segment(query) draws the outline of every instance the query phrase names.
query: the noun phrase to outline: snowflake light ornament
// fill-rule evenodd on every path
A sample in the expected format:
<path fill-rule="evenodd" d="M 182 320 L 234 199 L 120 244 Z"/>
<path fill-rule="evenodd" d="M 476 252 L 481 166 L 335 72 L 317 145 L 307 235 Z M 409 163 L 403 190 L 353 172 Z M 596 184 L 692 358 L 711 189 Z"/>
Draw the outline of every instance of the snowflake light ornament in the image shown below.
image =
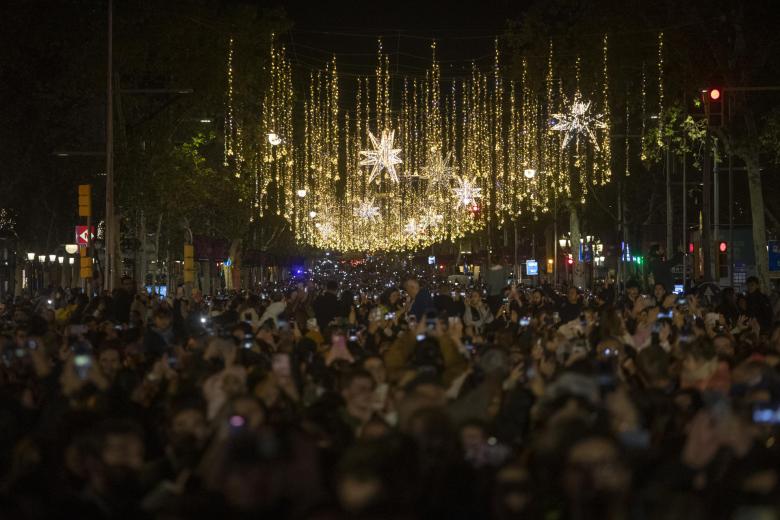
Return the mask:
<path fill-rule="evenodd" d="M 366 220 L 373 220 L 379 217 L 380 211 L 378 207 L 374 205 L 374 199 L 369 199 L 361 202 L 354 210 L 354 216 L 356 216 Z"/>
<path fill-rule="evenodd" d="M 452 189 L 459 201 L 460 205 L 466 206 L 470 206 L 478 199 L 482 197 L 481 192 L 481 188 L 477 187 L 473 181 L 465 177 L 457 178 L 458 187 Z"/>
<path fill-rule="evenodd" d="M 438 213 L 434 208 L 428 207 L 423 213 L 420 218 L 420 224 L 426 228 L 434 228 L 441 224 L 444 218 L 442 214 Z"/>
<path fill-rule="evenodd" d="M 409 219 L 405 226 L 404 230 L 407 235 L 416 235 L 420 234 L 425 231 L 425 226 L 420 222 L 415 219 Z"/>
<path fill-rule="evenodd" d="M 430 192 L 436 188 L 449 188 L 452 177 L 453 168 L 451 164 L 452 156 L 452 152 L 448 152 L 444 157 L 436 150 L 429 155 L 428 163 L 422 168 L 425 175 L 421 177 L 428 180 L 427 188 Z"/>
<path fill-rule="evenodd" d="M 594 131 L 594 130 L 607 128 L 607 124 L 602 120 L 603 114 L 594 114 L 590 112 L 591 101 L 583 102 L 579 95 L 575 95 L 574 101 L 568 114 L 553 114 L 553 118 L 557 121 L 552 127 L 552 130 L 565 132 L 565 137 L 561 147 L 566 147 L 572 140 L 580 135 L 587 137 L 598 150 L 599 146 Z"/>
<path fill-rule="evenodd" d="M 394 134 L 394 130 L 385 130 L 382 131 L 379 141 L 369 130 L 369 138 L 373 146 L 374 150 L 363 150 L 358 152 L 363 158 L 359 163 L 360 166 L 372 166 L 371 172 L 368 179 L 369 184 L 376 179 L 383 170 L 387 170 L 390 179 L 395 183 L 399 183 L 399 178 L 394 166 L 403 162 L 397 155 L 401 152 L 401 148 L 393 148 Z"/>

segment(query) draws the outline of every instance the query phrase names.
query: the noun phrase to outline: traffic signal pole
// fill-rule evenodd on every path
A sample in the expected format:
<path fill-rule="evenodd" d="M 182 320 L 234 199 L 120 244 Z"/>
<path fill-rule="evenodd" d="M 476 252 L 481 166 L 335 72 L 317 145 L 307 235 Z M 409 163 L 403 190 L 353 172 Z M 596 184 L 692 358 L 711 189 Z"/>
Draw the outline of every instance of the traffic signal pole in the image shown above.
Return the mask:
<path fill-rule="evenodd" d="M 709 151 L 711 140 L 709 124 L 706 125 L 705 135 L 703 160 L 702 211 L 702 227 L 701 231 L 702 243 L 703 277 L 705 282 L 712 282 L 712 269 L 711 204 L 712 179 L 711 164 L 711 157 Z"/>

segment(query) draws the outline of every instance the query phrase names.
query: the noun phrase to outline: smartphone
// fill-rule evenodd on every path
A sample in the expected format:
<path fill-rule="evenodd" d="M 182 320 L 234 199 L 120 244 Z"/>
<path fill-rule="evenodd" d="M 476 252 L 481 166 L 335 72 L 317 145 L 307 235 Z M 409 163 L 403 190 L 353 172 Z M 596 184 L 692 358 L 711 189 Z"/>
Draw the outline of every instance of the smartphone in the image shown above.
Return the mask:
<path fill-rule="evenodd" d="M 241 432 L 246 425 L 246 420 L 243 416 L 239 415 L 231 415 L 228 420 L 228 426 L 231 433 L 237 433 Z"/>
<path fill-rule="evenodd" d="M 753 406 L 752 421 L 757 424 L 770 425 L 776 425 L 780 424 L 780 403 L 759 403 Z"/>
<path fill-rule="evenodd" d="M 351 329 L 349 332 L 348 340 L 351 342 L 357 342 L 358 340 L 357 330 Z"/>
<path fill-rule="evenodd" d="M 385 314 L 384 319 L 387 320 L 394 320 L 396 317 L 396 313 L 394 312 L 389 312 Z"/>
<path fill-rule="evenodd" d="M 657 319 L 673 319 L 674 314 L 672 309 L 671 311 L 671 309 L 666 313 L 661 312 L 657 314 Z"/>
<path fill-rule="evenodd" d="M 530 317 L 526 316 L 524 316 L 519 319 L 519 325 L 522 327 L 526 327 L 530 325 L 530 321 L 531 321 Z"/>
<path fill-rule="evenodd" d="M 75 355 L 74 360 L 74 364 L 76 372 L 78 376 L 81 380 L 86 380 L 92 365 L 92 359 L 90 355 L 86 353 L 80 353 Z"/>
<path fill-rule="evenodd" d="M 282 353 L 278 353 L 273 356 L 272 363 L 272 369 L 273 373 L 279 377 L 290 377 L 291 371 L 290 358 L 288 354 Z"/>

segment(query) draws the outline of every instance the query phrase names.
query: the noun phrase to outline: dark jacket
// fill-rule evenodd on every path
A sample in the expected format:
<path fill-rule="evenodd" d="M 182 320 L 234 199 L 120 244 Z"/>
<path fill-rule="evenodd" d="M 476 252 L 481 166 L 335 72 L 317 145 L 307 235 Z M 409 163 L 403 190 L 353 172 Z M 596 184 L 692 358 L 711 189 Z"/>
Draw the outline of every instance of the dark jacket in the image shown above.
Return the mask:
<path fill-rule="evenodd" d="M 331 292 L 326 292 L 322 294 L 314 301 L 313 308 L 320 330 L 324 331 L 327 326 L 332 322 L 334 318 L 340 314 L 341 306 L 337 296 Z"/>
<path fill-rule="evenodd" d="M 421 288 L 415 298 L 410 309 L 409 314 L 413 314 L 417 318 L 418 322 L 423 319 L 424 316 L 427 311 L 435 309 L 433 300 L 427 288 Z"/>

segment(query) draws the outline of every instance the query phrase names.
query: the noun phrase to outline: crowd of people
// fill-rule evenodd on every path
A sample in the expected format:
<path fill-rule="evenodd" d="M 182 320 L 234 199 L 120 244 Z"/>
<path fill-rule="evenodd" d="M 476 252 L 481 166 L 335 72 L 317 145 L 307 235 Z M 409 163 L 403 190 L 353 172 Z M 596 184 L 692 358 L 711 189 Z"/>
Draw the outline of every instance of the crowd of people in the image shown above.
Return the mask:
<path fill-rule="evenodd" d="M 374 518 L 725 519 L 780 518 L 780 373 L 780 332 L 771 301 L 750 278 L 746 295 L 724 289 L 718 301 L 703 302 L 693 294 L 672 294 L 662 283 L 643 291 L 636 282 L 586 293 L 575 287 L 461 284 L 403 273 L 375 273 L 362 281 L 306 278 L 214 298 L 180 288 L 171 299 L 145 293 L 129 277 L 112 293 L 92 297 L 60 289 L 0 304 L 0 439 L 0 519 L 226 518 Z"/>

